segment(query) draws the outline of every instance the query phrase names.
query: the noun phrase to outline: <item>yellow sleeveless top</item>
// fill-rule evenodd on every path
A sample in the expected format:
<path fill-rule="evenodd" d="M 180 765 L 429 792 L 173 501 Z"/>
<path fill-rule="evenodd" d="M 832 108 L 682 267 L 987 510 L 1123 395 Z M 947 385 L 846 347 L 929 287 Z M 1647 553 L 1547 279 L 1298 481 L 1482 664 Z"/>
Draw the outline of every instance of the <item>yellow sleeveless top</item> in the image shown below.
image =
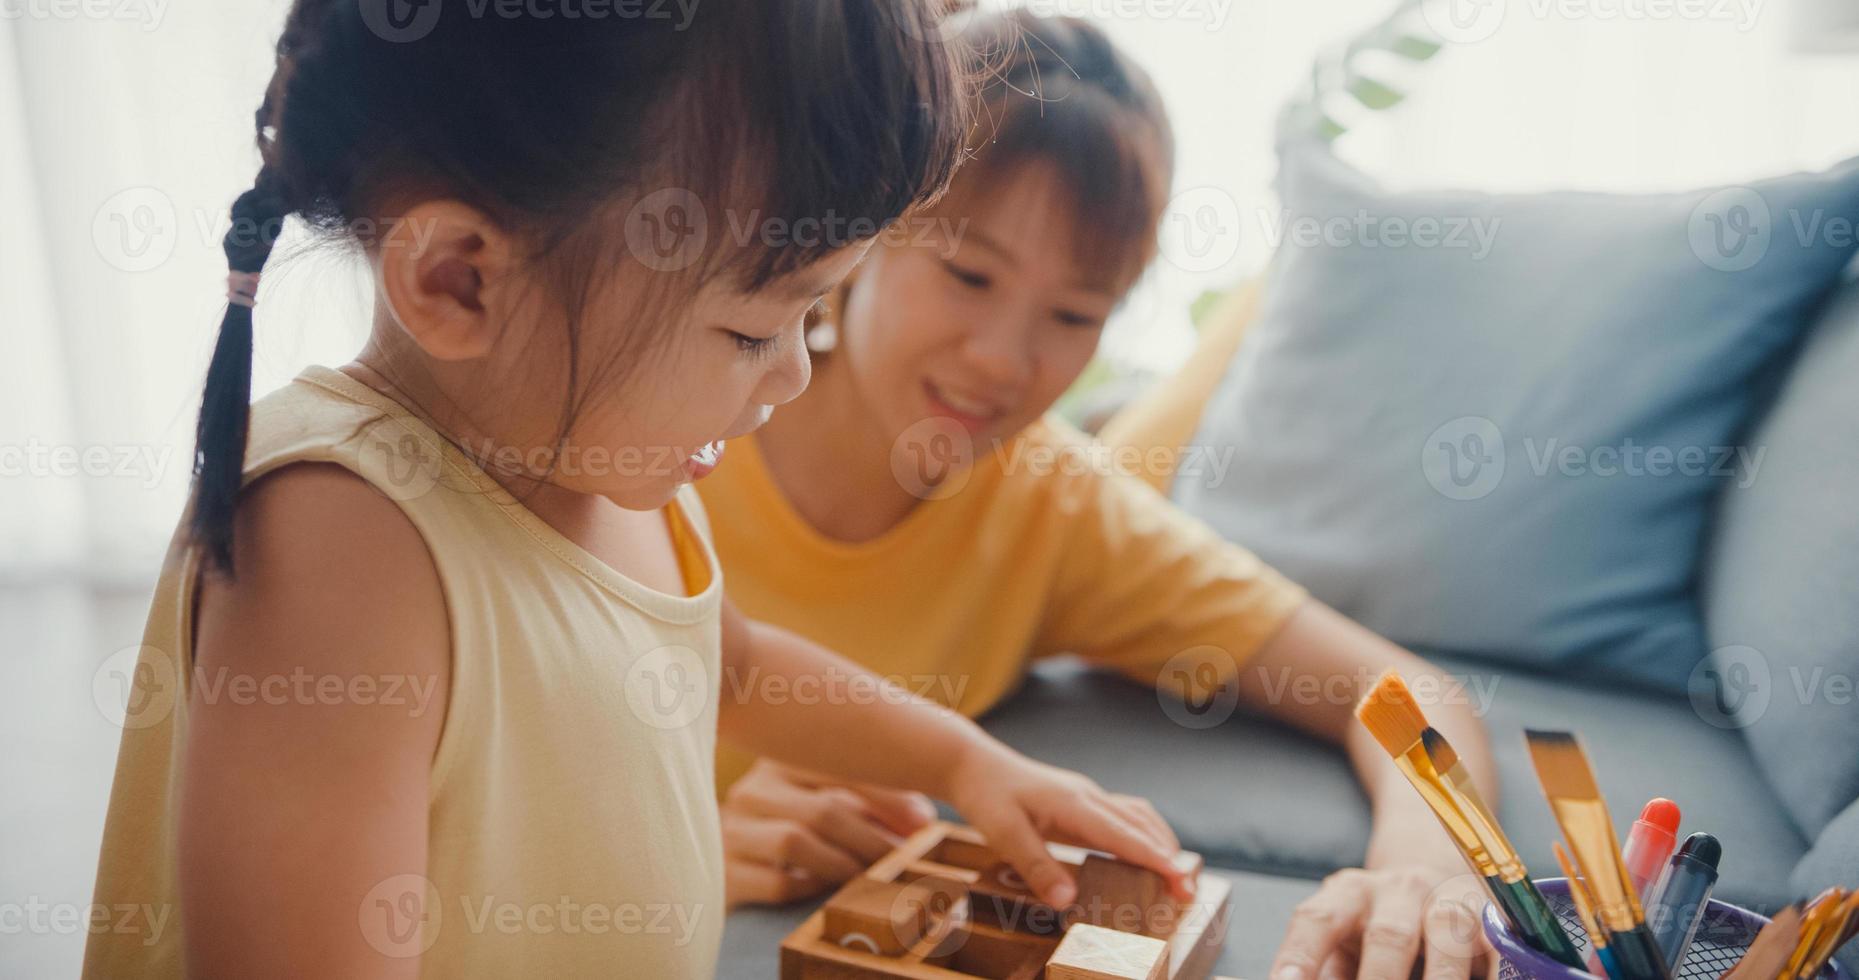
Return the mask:
<path fill-rule="evenodd" d="M 342 464 L 397 502 L 424 540 L 441 580 L 453 646 L 446 716 L 431 769 L 428 874 L 388 880 L 358 900 L 356 922 L 369 942 L 388 956 L 420 955 L 423 977 L 711 977 L 724 921 L 722 848 L 713 787 L 720 646 L 721 578 L 700 503 L 688 486 L 666 511 L 690 596 L 660 593 L 629 580 L 549 527 L 460 452 L 391 399 L 334 370 L 314 367 L 252 408 L 246 481 L 290 463 L 312 461 Z M 168 913 L 164 930 L 90 935 L 85 977 L 180 977 L 186 915 L 177 893 L 177 801 L 189 698 L 194 685 L 191 630 L 197 563 L 178 534 L 158 584 L 130 692 L 101 855 L 95 902 L 110 908 L 129 903 Z"/>

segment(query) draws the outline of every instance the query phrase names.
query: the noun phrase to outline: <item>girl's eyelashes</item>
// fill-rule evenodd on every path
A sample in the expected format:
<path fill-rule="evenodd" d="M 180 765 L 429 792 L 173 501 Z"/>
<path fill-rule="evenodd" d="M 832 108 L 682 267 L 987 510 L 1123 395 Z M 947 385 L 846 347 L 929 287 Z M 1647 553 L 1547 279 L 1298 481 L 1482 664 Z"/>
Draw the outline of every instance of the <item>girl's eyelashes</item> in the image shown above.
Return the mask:
<path fill-rule="evenodd" d="M 739 350 L 753 358 L 763 357 L 773 352 L 778 344 L 779 336 L 759 337 L 745 334 L 732 330 L 725 330 L 735 342 Z"/>
<path fill-rule="evenodd" d="M 1085 328 L 1095 328 L 1103 325 L 1104 318 L 1097 317 L 1066 310 L 1055 310 L 1053 314 L 1056 320 L 1065 326 Z"/>
<path fill-rule="evenodd" d="M 739 350 L 752 358 L 757 359 L 771 355 L 777 348 L 781 338 L 780 333 L 765 337 L 748 334 L 728 328 L 723 328 L 725 333 L 735 342 Z M 827 309 L 827 300 L 823 297 L 814 302 L 801 316 L 801 328 L 803 332 L 820 322 L 825 316 Z"/>
<path fill-rule="evenodd" d="M 991 283 L 991 279 L 984 273 L 964 268 L 948 260 L 944 260 L 943 265 L 946 271 L 953 277 L 967 287 L 979 290 L 986 289 Z"/>

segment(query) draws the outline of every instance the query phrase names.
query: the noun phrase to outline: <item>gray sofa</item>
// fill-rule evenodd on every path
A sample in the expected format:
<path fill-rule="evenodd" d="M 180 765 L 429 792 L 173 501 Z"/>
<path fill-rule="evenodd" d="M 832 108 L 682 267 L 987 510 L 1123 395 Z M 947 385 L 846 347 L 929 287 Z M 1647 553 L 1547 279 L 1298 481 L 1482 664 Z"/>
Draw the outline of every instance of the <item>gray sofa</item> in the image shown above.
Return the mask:
<path fill-rule="evenodd" d="M 1859 669 L 1859 464 L 1859 287 L 1851 282 L 1827 305 L 1788 381 L 1783 383 L 1750 438 L 1770 448 L 1767 478 L 1754 496 L 1721 505 L 1699 586 L 1714 645 L 1749 642 L 1768 652 L 1770 699 L 1760 723 L 1769 734 L 1806 722 L 1797 762 L 1751 750 L 1755 732 L 1737 729 L 1686 697 L 1663 697 L 1475 661 L 1433 659 L 1492 698 L 1486 718 L 1503 784 L 1500 819 L 1536 876 L 1555 875 L 1549 844 L 1558 836 L 1527 759 L 1519 731 L 1525 726 L 1567 728 L 1584 736 L 1617 822 L 1625 823 L 1654 794 L 1681 801 L 1686 829 L 1710 829 L 1727 846 L 1717 897 L 1767 911 L 1827 882 L 1859 885 L 1859 802 L 1811 842 L 1773 787 L 1824 764 L 1835 772 L 1859 755 L 1859 738 L 1843 739 L 1844 724 L 1859 732 L 1859 708 L 1791 694 L 1794 674 L 1803 662 L 1852 679 Z M 1057 660 L 1037 667 L 1017 694 L 983 720 L 990 731 L 1034 757 L 1087 773 L 1109 787 L 1151 798 L 1184 840 L 1236 884 L 1228 943 L 1219 973 L 1262 978 L 1294 906 L 1329 871 L 1361 863 L 1370 823 L 1366 800 L 1341 752 L 1242 713 L 1209 730 L 1190 730 L 1172 722 L 1152 690 Z M 740 911 L 728 922 L 720 976 L 775 976 L 780 939 L 813 908 L 808 905 Z M 1714 605 L 1778 610 L 1767 624 L 1717 615 Z M 1832 536 L 1816 544 L 1835 564 L 1814 561 L 1800 535 Z M 1842 962 L 1859 968 L 1851 947 Z M 1773 601 L 1747 593 L 1770 589 Z"/>

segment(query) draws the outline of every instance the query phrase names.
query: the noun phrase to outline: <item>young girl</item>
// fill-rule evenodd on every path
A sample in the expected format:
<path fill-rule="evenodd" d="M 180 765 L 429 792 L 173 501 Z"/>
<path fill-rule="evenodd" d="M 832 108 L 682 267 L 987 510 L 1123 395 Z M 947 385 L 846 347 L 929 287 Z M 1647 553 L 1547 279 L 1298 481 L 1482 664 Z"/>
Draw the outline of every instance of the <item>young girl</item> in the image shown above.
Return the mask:
<path fill-rule="evenodd" d="M 158 586 L 126 725 L 101 857 L 97 903 L 155 909 L 165 929 L 92 935 L 88 976 L 709 976 L 723 919 L 723 867 L 713 781 L 717 731 L 768 757 L 949 799 L 1050 903 L 1069 902 L 1075 887 L 1042 846 L 1046 834 L 1113 851 L 1161 872 L 1183 894 L 1173 836 L 1149 806 L 1011 753 L 954 712 L 900 695 L 799 636 L 745 619 L 725 601 L 701 506 L 685 486 L 712 467 L 720 440 L 746 436 L 808 383 L 802 316 L 863 254 L 863 241 L 734 234 L 747 220 L 782 229 L 824 216 L 875 229 L 942 186 L 961 136 L 962 77 L 920 2 L 706 2 L 689 24 L 639 16 L 571 19 L 524 11 L 298 0 L 279 44 L 277 73 L 256 119 L 264 167 L 233 208 L 231 294 L 202 405 L 196 494 Z M 359 238 L 378 286 L 372 338 L 342 370 L 315 368 L 248 410 L 251 309 L 277 227 L 287 214 Z M 843 676 L 880 695 L 799 700 L 782 693 L 817 676 Z"/>
<path fill-rule="evenodd" d="M 1401 977 L 1424 948 L 1431 977 L 1467 976 L 1474 953 L 1476 886 L 1420 801 L 1350 715 L 1361 688 L 1387 666 L 1417 677 L 1430 667 L 1315 602 L 1242 549 L 1222 541 L 1134 479 L 1103 472 L 1082 436 L 1045 413 L 1091 359 L 1105 320 L 1152 256 L 1172 164 L 1169 126 L 1151 82 L 1086 22 L 1012 15 L 974 25 L 983 47 L 1006 46 L 1015 57 L 985 94 L 974 158 L 960 169 L 947 196 L 909 219 L 935 236 L 924 244 L 898 237 L 875 246 L 836 297 L 826 324 L 837 343 L 816 362 L 814 386 L 732 455 L 701 488 L 733 588 L 747 611 L 842 650 L 884 675 L 904 678 L 974 716 L 1012 689 L 1030 657 L 1065 652 L 1202 697 L 1230 684 L 1257 710 L 1347 746 L 1375 808 L 1367 869 L 1335 875 L 1296 915 L 1273 975 Z M 725 754 L 724 831 L 733 901 L 776 901 L 816 891 L 847 876 L 929 815 L 922 805 L 768 761 Z M 1429 705 L 1429 713 L 1471 760 L 1489 759 L 1481 727 L 1466 707 Z M 1269 694 L 1297 689 L 1337 692 L 1316 704 Z"/>

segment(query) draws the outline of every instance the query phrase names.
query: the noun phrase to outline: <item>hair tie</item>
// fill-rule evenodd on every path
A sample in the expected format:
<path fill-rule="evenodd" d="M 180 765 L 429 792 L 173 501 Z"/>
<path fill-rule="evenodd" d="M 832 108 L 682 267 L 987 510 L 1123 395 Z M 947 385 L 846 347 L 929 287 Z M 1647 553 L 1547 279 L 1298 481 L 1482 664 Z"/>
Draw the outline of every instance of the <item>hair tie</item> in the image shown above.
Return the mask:
<path fill-rule="evenodd" d="M 250 308 L 254 307 L 261 274 L 234 271 L 228 274 L 228 302 Z"/>

